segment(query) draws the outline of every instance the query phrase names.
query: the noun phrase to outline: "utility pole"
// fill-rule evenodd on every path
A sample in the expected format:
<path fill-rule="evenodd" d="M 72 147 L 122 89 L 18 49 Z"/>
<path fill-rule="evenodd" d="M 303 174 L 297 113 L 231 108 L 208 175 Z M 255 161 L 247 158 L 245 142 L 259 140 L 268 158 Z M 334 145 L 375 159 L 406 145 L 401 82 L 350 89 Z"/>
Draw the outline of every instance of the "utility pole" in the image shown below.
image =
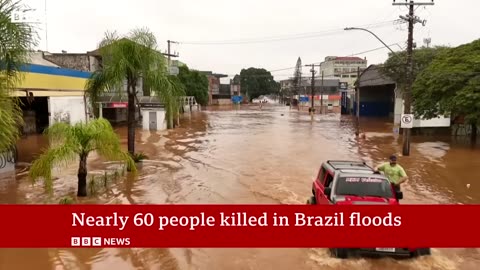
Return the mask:
<path fill-rule="evenodd" d="M 169 40 L 167 40 L 167 45 L 168 43 L 167 49 L 167 53 L 164 53 L 162 54 L 168 57 L 168 67 L 172 66 L 171 65 L 171 57 L 179 57 L 179 56 L 178 52 L 171 53 L 171 44 L 178 44 L 178 42 Z"/>
<path fill-rule="evenodd" d="M 165 54 L 168 58 L 168 73 L 171 75 L 175 75 L 177 74 L 172 74 L 171 63 L 171 57 L 177 57 L 180 55 L 177 53 L 171 53 L 171 44 L 178 44 L 178 42 L 169 40 L 167 40 L 167 45 L 168 43 L 167 50 L 168 50 L 167 53 L 163 53 L 164 56 Z M 170 114 L 168 117 L 168 124 L 169 128 L 173 128 L 174 127 L 173 118 L 173 109 L 170 104 Z M 180 111 L 178 109 L 177 116 L 177 126 L 179 126 L 179 115 Z"/>
<path fill-rule="evenodd" d="M 393 0 L 393 5 L 398 5 L 409 6 L 409 12 L 407 16 L 400 16 L 401 19 L 408 21 L 408 33 L 407 50 L 406 77 L 407 81 L 406 86 L 404 90 L 404 114 L 411 114 L 412 97 L 413 73 L 413 41 L 413 32 L 415 23 L 420 23 L 424 26 L 426 23 L 426 21 L 421 21 L 418 17 L 414 16 L 414 10 L 415 6 L 428 5 L 434 5 L 433 0 L 430 2 L 416 3 L 412 0 L 408 2 L 402 3 L 397 3 Z M 411 129 L 407 128 L 403 128 L 403 149 L 402 153 L 405 157 L 410 155 L 410 145 Z"/>
<path fill-rule="evenodd" d="M 357 67 L 357 81 L 355 86 L 357 87 L 355 88 L 356 92 L 356 132 L 356 136 L 359 136 L 360 132 L 360 84 L 360 67 Z"/>
<path fill-rule="evenodd" d="M 323 106 L 323 91 L 324 75 L 324 71 L 321 71 L 321 80 L 320 97 L 320 114 L 323 114 L 324 113 Z"/>
<path fill-rule="evenodd" d="M 315 72 L 316 74 L 315 66 L 319 66 L 320 65 L 311 64 L 311 70 L 310 70 L 312 74 L 311 83 L 311 107 L 309 110 L 310 113 L 312 117 L 312 121 L 315 113 L 315 103 L 314 105 L 315 99 Z M 322 76 L 322 81 L 323 79 L 323 74 Z"/>
<path fill-rule="evenodd" d="M 313 117 L 315 109 L 314 103 L 315 89 L 315 74 L 316 72 L 314 68 L 314 65 L 312 64 L 311 70 L 310 70 L 312 74 L 311 83 L 311 107 L 309 111 L 312 116 Z"/>

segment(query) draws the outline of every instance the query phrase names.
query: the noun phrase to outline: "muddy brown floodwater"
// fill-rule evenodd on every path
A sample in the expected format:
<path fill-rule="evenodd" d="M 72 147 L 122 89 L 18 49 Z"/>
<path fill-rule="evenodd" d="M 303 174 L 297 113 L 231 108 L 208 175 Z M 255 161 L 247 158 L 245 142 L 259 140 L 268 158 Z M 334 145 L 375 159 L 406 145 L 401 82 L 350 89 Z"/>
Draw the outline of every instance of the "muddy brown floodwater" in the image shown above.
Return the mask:
<path fill-rule="evenodd" d="M 366 138 L 356 139 L 353 134 L 353 124 L 350 118 L 337 115 L 316 116 L 313 123 L 308 115 L 280 106 L 266 105 L 261 110 L 257 107 L 205 111 L 185 116 L 182 120 L 182 127 L 172 131 L 156 132 L 138 131 L 137 150 L 146 153 L 151 160 L 145 161 L 137 180 L 128 178 L 112 187 L 108 192 L 78 202 L 131 204 L 142 203 L 162 204 L 177 203 L 219 203 L 228 204 L 253 203 L 304 204 L 310 193 L 310 185 L 321 163 L 327 159 L 363 159 L 371 164 L 384 161 L 391 153 L 401 153 L 401 139 L 394 136 L 391 125 L 376 121 L 362 121 L 362 129 Z M 432 249 L 432 256 L 411 260 L 355 258 L 340 260 L 331 258 L 326 249 L 143 249 L 0 249 L 0 270 L 30 269 L 34 270 L 61 269 L 123 270 L 130 269 L 194 270 L 293 269 L 297 270 L 310 269 L 417 269 L 477 269 L 480 264 L 480 249 Z M 480 203 L 480 169 L 480 150 L 447 138 L 429 137 L 413 137 L 410 157 L 400 157 L 399 161 L 406 169 L 410 179 L 404 190 L 404 203 L 417 204 L 463 203 L 467 204 Z M 55 183 L 55 193 L 52 197 L 45 194 L 40 183 L 33 186 L 20 174 L 14 179 L 0 179 L 0 203 L 36 203 L 55 202 L 66 194 L 74 194 L 76 186 L 75 165 L 56 173 L 59 179 Z M 20 161 L 31 162 L 32 156 L 46 141 L 40 137 L 28 137 L 19 142 Z M 90 173 L 95 173 L 111 165 L 93 157 L 89 162 Z M 123 143 L 126 144 L 126 129 L 119 128 Z M 34 221 L 31 230 L 35 230 Z"/>

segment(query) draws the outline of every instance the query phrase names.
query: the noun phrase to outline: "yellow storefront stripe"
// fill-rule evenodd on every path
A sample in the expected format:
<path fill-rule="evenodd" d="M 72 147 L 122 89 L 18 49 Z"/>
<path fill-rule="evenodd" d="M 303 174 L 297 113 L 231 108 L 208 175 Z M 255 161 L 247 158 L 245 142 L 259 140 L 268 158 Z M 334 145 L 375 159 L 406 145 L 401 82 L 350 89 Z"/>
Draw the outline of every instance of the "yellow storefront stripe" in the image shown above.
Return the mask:
<path fill-rule="evenodd" d="M 87 79 L 81 78 L 62 76 L 53 75 L 36 73 L 23 73 L 23 77 L 17 87 L 18 90 L 15 95 L 18 96 L 25 96 L 26 94 L 25 89 L 37 96 L 84 96 L 84 90 Z"/>
<path fill-rule="evenodd" d="M 62 76 L 34 73 L 23 73 L 24 75 L 23 80 L 19 84 L 17 88 L 20 89 L 38 89 L 61 90 L 75 90 L 84 91 L 85 85 L 88 79 L 81 78 Z"/>

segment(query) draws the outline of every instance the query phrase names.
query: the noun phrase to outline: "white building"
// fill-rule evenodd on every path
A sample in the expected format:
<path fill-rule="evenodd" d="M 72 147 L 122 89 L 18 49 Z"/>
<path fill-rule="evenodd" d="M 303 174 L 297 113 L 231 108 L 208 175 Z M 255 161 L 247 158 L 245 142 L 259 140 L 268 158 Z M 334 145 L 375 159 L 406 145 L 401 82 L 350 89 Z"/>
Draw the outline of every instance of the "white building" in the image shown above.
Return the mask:
<path fill-rule="evenodd" d="M 339 78 L 340 82 L 344 82 L 348 83 L 348 88 L 354 88 L 354 84 L 357 79 L 357 73 L 360 68 L 360 73 L 367 68 L 367 60 L 357 57 L 347 57 L 331 56 L 327 56 L 320 66 L 320 72 L 324 72 L 323 73 L 324 78 Z"/>

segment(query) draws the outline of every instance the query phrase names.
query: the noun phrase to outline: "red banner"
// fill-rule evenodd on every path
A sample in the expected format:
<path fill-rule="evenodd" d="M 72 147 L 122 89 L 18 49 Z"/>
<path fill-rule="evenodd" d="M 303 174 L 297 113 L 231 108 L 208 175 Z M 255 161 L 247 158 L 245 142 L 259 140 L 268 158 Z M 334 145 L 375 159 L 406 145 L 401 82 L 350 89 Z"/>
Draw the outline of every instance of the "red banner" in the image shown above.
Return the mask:
<path fill-rule="evenodd" d="M 480 205 L 445 205 L 355 206 L 327 205 L 1 205 L 0 238 L 0 248 L 13 247 L 181 247 L 338 247 L 346 248 L 395 247 L 409 248 L 430 247 L 480 247 L 479 221 L 476 220 L 476 214 L 480 212 Z"/>

